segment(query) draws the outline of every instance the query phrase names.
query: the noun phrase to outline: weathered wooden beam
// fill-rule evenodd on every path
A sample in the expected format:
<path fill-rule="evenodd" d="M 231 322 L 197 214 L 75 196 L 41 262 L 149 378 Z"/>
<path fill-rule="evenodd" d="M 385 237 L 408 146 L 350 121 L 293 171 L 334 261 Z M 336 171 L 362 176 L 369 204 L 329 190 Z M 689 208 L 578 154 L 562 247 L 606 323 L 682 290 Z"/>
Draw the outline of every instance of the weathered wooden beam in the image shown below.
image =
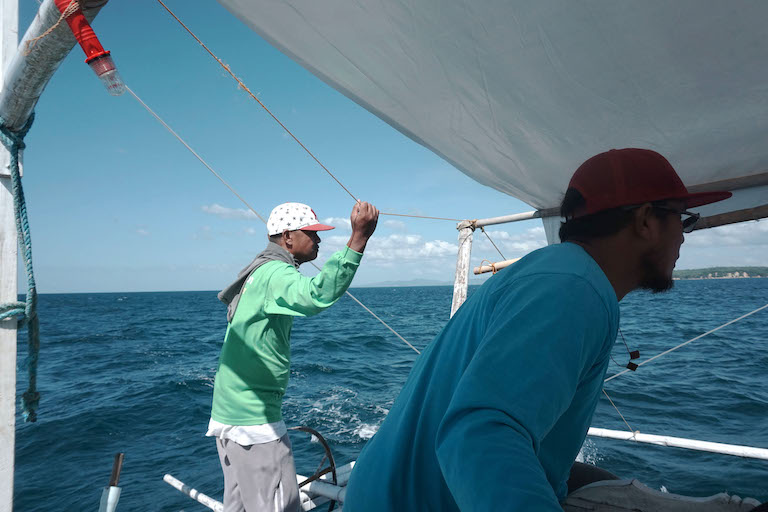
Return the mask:
<path fill-rule="evenodd" d="M 701 218 L 697 223 L 694 230 L 705 229 L 736 223 L 760 219 L 768 217 L 768 204 L 761 206 L 719 214 Z"/>
<path fill-rule="evenodd" d="M 458 241 L 459 248 L 458 249 L 456 270 L 452 303 L 450 316 L 452 317 L 467 298 L 469 272 L 472 240 L 472 236 L 475 229 L 475 224 L 471 221 L 464 221 L 458 224 L 457 229 L 459 230 Z"/>
<path fill-rule="evenodd" d="M 768 185 L 768 172 L 765 172 L 756 174 L 734 178 L 686 187 L 690 193 L 695 193 L 717 191 L 731 191 L 748 188 L 752 188 L 760 186 Z"/>
<path fill-rule="evenodd" d="M 0 511 L 13 511 L 15 437 L 17 341 L 17 320 L 12 318 L 0 321 Z M 12 188 L 9 170 L 10 154 L 4 145 L 0 145 L 0 303 L 17 301 L 17 237 L 14 213 Z M 5 70 L 16 51 L 18 40 L 18 0 L 0 0 L 0 91 L 4 86 Z"/>

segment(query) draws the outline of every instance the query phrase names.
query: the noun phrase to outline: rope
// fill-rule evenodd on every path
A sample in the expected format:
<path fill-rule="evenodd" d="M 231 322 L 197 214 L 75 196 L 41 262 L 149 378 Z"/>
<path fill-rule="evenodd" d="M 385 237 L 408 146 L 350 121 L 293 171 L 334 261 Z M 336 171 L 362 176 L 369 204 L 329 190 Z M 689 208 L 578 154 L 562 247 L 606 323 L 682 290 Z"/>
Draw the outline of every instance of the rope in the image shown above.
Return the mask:
<path fill-rule="evenodd" d="M 203 47 L 210 56 L 216 60 L 219 64 L 238 84 L 247 93 L 282 127 L 284 131 L 290 135 L 314 161 L 350 195 L 356 202 L 360 200 L 346 188 L 325 165 L 324 166 L 316 156 L 286 127 L 251 91 L 231 70 L 230 66 L 227 65 L 219 58 L 190 30 L 166 5 L 162 0 L 157 0 L 175 20 Z"/>
<path fill-rule="evenodd" d="M 480 226 L 481 231 L 482 231 L 502 258 L 503 260 L 507 259 L 493 241 L 485 230 L 484 227 Z"/>
<path fill-rule="evenodd" d="M 484 263 L 487 262 L 489 267 L 490 267 L 492 272 L 494 275 L 497 273 L 496 264 L 487 259 L 483 259 L 480 263 L 480 269 L 482 269 Z"/>
<path fill-rule="evenodd" d="M 34 118 L 33 113 L 18 131 L 13 131 L 8 128 L 4 119 L 0 118 L 0 139 L 9 152 L 12 188 L 17 234 L 27 275 L 28 289 L 25 302 L 12 302 L 0 304 L 0 321 L 16 316 L 20 326 L 27 325 L 28 335 L 28 353 L 25 363 L 29 377 L 29 386 L 22 396 L 23 417 L 25 421 L 32 422 L 36 421 L 36 412 L 39 404 L 40 396 L 36 390 L 37 368 L 39 353 L 39 320 L 37 314 L 37 294 L 32 262 L 32 249 L 31 238 L 19 167 L 19 155 L 21 150 L 25 148 L 24 138 L 32 125 Z"/>
<path fill-rule="evenodd" d="M 24 55 L 28 56 L 38 41 L 46 37 L 60 25 L 62 21 L 66 19 L 80 9 L 80 5 L 78 0 L 72 0 L 67 7 L 62 13 L 56 23 L 39 36 L 27 41 L 25 46 Z"/>
<path fill-rule="evenodd" d="M 621 413 L 618 408 L 613 401 L 609 396 L 605 390 L 603 389 L 603 393 L 609 401 L 619 415 L 626 425 L 630 432 L 634 434 L 635 432 Z"/>
<path fill-rule="evenodd" d="M 380 215 L 396 216 L 412 218 L 429 219 L 450 221 L 461 222 L 463 221 L 463 219 L 459 219 L 439 217 L 429 216 L 424 216 L 409 214 L 401 214 L 389 212 L 380 212 Z"/>
<path fill-rule="evenodd" d="M 266 224 L 268 222 L 239 194 L 193 149 L 157 114 L 126 85 L 126 90 L 155 118 L 178 140 L 218 179 L 246 206 L 263 222 Z"/>
<path fill-rule="evenodd" d="M 218 57 L 194 34 L 162 0 L 156 0 L 205 51 L 237 82 L 239 87 L 243 90 L 264 109 L 275 122 L 308 154 L 356 203 L 361 201 L 346 187 L 342 183 L 298 138 L 262 101 L 257 98 L 242 80 L 233 73 L 230 66 L 226 64 Z M 426 216 L 380 212 L 380 215 L 396 216 L 414 218 L 440 220 L 460 222 L 461 219 L 446 218 L 442 217 Z"/>
<path fill-rule="evenodd" d="M 665 351 L 642 362 L 637 365 L 639 367 L 652 361 L 660 357 L 676 350 L 690 343 L 717 331 L 727 326 L 745 318 L 766 308 L 768 308 L 768 304 L 765 305 L 737 318 L 719 326 L 698 336 Z M 604 382 L 607 382 L 630 371 L 629 369 L 626 369 L 604 380 Z"/>
<path fill-rule="evenodd" d="M 140 99 L 136 93 L 126 86 L 126 90 L 182 144 L 217 178 L 247 207 L 266 225 L 267 222 L 244 198 L 232 187 L 193 149 L 157 114 L 144 102 Z M 420 354 L 420 353 L 415 347 L 360 301 L 348 291 L 345 293 L 350 297 L 412 349 Z M 316 264 L 312 263 L 315 268 L 321 270 Z"/>

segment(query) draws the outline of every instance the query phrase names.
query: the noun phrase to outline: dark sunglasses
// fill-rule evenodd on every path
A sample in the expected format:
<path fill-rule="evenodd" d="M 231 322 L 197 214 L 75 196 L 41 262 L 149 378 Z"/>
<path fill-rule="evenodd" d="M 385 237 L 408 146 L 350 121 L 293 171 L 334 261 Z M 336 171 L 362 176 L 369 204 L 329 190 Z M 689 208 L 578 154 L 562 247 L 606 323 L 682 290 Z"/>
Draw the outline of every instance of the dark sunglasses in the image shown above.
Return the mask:
<path fill-rule="evenodd" d="M 693 231 L 700 218 L 700 214 L 682 210 L 683 211 L 666 206 L 652 203 L 651 206 L 656 209 L 673 213 L 674 214 L 680 215 L 683 231 L 685 233 L 689 233 Z M 642 205 L 632 205 L 623 207 L 626 210 L 631 210 L 639 208 Z"/>
<path fill-rule="evenodd" d="M 669 212 L 680 215 L 681 220 L 684 233 L 689 233 L 693 231 L 696 225 L 700 218 L 700 214 L 687 211 L 683 210 L 683 211 L 660 205 L 655 205 L 654 203 L 653 208 Z"/>

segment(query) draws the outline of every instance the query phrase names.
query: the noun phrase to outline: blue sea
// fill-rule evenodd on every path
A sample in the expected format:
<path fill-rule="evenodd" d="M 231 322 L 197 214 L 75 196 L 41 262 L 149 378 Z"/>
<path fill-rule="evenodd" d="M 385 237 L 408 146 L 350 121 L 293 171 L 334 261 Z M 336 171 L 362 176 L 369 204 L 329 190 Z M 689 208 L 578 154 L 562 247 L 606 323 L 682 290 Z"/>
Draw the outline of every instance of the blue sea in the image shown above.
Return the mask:
<path fill-rule="evenodd" d="M 162 482 L 166 472 L 216 499 L 221 499 L 223 482 L 214 442 L 205 436 L 216 364 L 225 329 L 225 309 L 213 292 L 170 292 L 164 293 L 52 294 L 39 297 L 42 340 L 38 383 L 42 397 L 38 422 L 25 424 L 17 415 L 15 503 L 16 511 L 97 510 L 102 487 L 107 485 L 115 452 L 125 452 L 119 511 L 202 511 L 206 509 Z M 606 389 L 634 431 L 768 448 L 768 310 L 764 310 L 606 384 Z M 346 296 L 337 305 L 317 317 L 295 320 L 292 340 L 293 366 L 283 414 L 289 426 L 305 425 L 316 429 L 328 439 L 339 464 L 354 460 L 387 414 L 417 355 Z M 635 292 L 621 302 L 621 330 L 630 348 L 640 350 L 643 360 L 768 303 L 768 279 L 680 281 L 666 295 Z M 583 458 L 623 477 L 635 477 L 652 488 L 703 497 L 724 491 L 768 501 L 768 462 L 722 455 L 588 437 L 582 451 Z M 355 295 L 417 347 L 425 347 L 447 322 L 452 294 L 451 287 L 352 288 Z M 306 435 L 292 432 L 298 473 L 311 474 L 320 462 L 323 450 Z M 627 427 L 609 402 L 602 398 L 592 426 L 623 430 Z M 619 337 L 609 374 L 618 372 L 627 361 L 627 352 Z M 25 333 L 20 334 L 19 362 L 25 357 Z M 18 375 L 18 395 L 25 391 L 25 374 Z"/>

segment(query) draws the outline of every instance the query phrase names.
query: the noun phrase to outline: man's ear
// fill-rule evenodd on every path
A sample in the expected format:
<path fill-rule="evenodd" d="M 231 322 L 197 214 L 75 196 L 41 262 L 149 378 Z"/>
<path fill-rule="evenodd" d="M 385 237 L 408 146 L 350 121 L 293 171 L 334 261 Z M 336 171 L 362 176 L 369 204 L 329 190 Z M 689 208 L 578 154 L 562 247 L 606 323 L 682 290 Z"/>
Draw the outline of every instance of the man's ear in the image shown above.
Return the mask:
<path fill-rule="evenodd" d="M 287 248 L 292 248 L 293 242 L 293 232 L 287 230 L 282 233 L 282 238 L 285 244 L 286 249 Z"/>
<path fill-rule="evenodd" d="M 652 241 L 658 236 L 658 230 L 659 226 L 658 219 L 654 214 L 652 205 L 649 203 L 645 203 L 644 205 L 634 210 L 633 227 L 635 234 L 643 240 Z"/>

